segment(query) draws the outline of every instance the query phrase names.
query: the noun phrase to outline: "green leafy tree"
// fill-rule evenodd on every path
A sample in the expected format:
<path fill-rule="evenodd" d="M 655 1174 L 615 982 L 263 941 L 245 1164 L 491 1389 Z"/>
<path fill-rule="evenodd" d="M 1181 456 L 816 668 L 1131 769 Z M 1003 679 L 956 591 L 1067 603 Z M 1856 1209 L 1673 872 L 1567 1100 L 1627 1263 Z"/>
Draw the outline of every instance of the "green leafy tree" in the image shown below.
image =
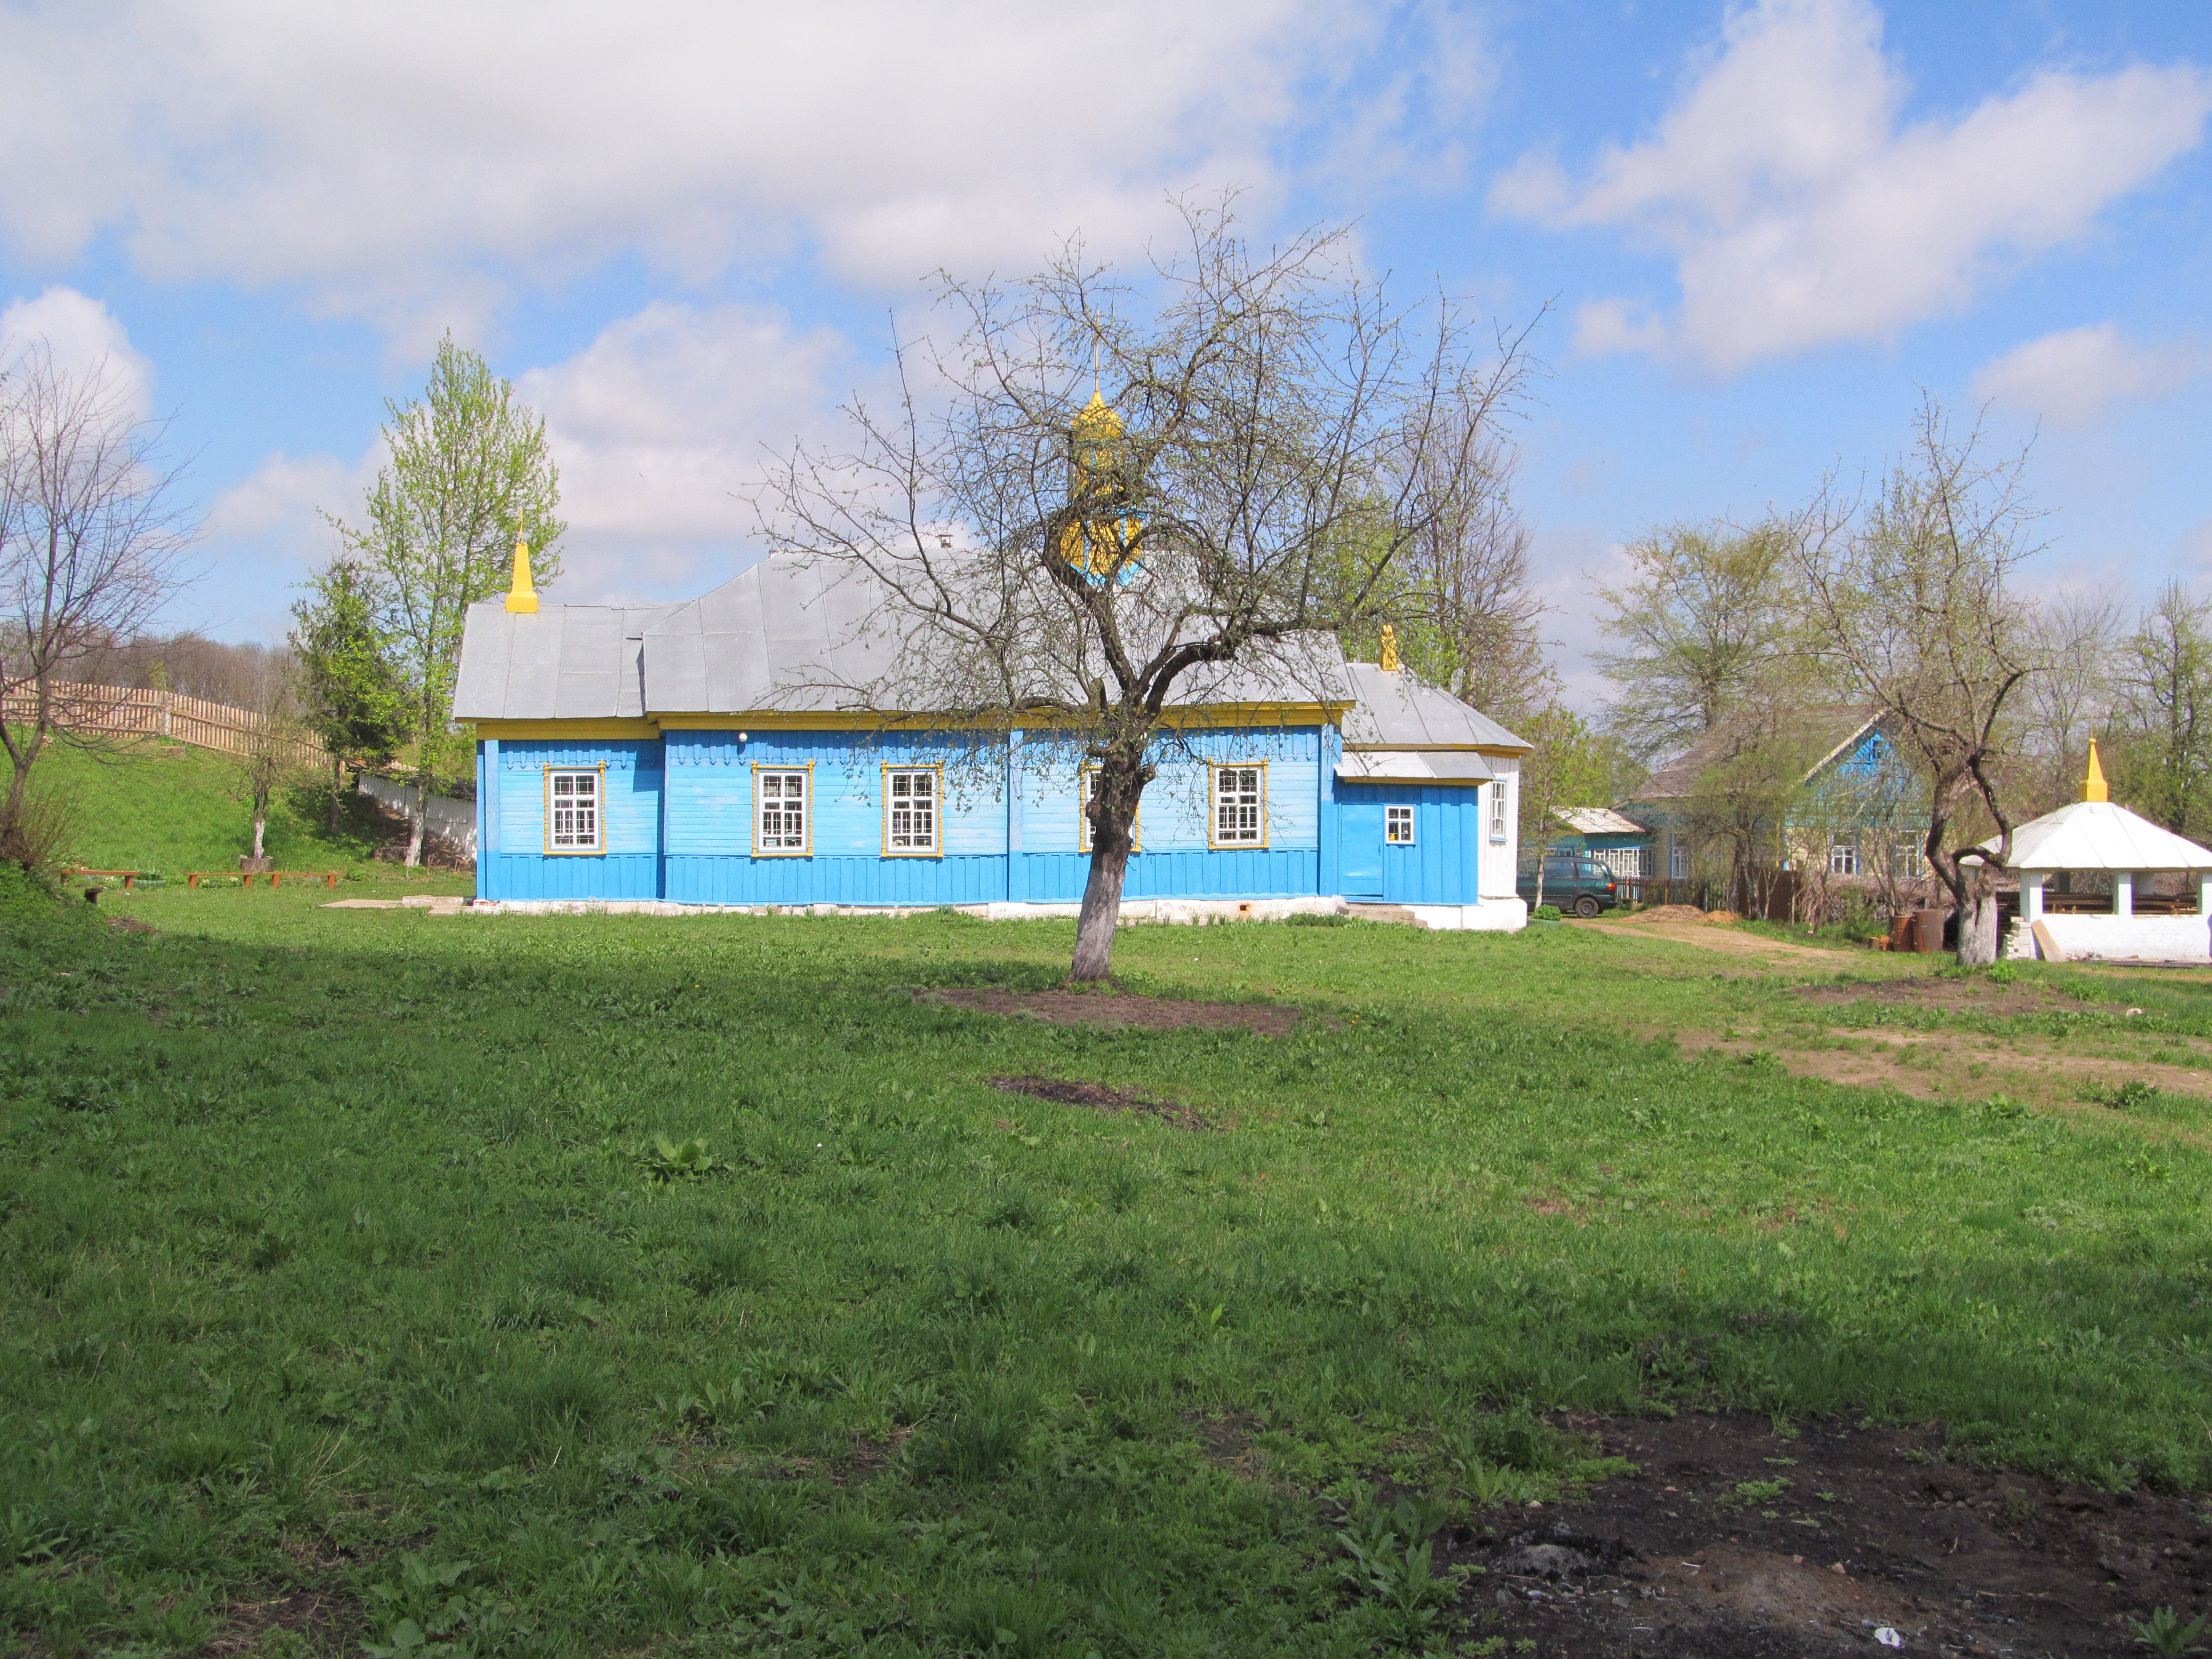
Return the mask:
<path fill-rule="evenodd" d="M 1583 717 L 1554 702 L 1523 718 L 1518 732 L 1534 746 L 1520 767 L 1518 828 L 1520 846 L 1536 855 L 1536 904 L 1543 903 L 1544 851 L 1559 830 L 1555 814 L 1562 809 L 1611 800 L 1619 766 L 1617 747 Z"/>
<path fill-rule="evenodd" d="M 1610 718 L 1632 750 L 1643 760 L 1683 747 L 1756 698 L 1758 687 L 1791 655 L 1803 623 L 1792 577 L 1793 535 L 1789 526 L 1771 521 L 1746 528 L 1718 523 L 1669 526 L 1627 546 L 1630 571 L 1626 581 L 1598 586 L 1601 631 L 1621 644 L 1620 649 L 1594 654 L 1594 663 L 1618 688 Z"/>
<path fill-rule="evenodd" d="M 415 749 L 417 785 L 406 863 L 421 863 L 427 798 L 441 779 L 460 775 L 471 744 L 468 732 L 452 730 L 452 702 L 466 608 L 507 587 L 511 547 L 520 533 L 529 536 L 532 582 L 547 585 L 559 574 L 559 486 L 542 418 L 517 400 L 513 386 L 448 336 L 438 349 L 424 397 L 404 404 L 388 401 L 384 437 L 391 458 L 368 493 L 362 525 L 331 519 L 349 555 L 360 561 L 374 596 L 376 620 L 406 694 L 408 733 Z"/>
<path fill-rule="evenodd" d="M 328 823 L 335 831 L 348 769 L 388 763 L 404 739 L 410 706 L 378 623 L 379 601 L 373 578 L 359 560 L 340 556 L 308 580 L 308 595 L 293 605 L 295 625 L 289 639 L 296 665 L 295 685 L 303 720 L 330 756 Z"/>

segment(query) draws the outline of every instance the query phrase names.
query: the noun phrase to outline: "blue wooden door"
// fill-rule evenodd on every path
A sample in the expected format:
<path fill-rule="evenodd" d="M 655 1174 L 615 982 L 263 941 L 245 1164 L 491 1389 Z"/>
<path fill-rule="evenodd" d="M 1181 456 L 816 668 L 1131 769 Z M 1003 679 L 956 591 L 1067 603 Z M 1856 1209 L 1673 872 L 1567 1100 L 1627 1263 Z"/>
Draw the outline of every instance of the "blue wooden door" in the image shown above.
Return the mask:
<path fill-rule="evenodd" d="M 1340 804 L 1340 863 L 1342 897 L 1357 900 L 1380 900 L 1383 895 L 1383 805 L 1379 802 L 1346 802 Z"/>

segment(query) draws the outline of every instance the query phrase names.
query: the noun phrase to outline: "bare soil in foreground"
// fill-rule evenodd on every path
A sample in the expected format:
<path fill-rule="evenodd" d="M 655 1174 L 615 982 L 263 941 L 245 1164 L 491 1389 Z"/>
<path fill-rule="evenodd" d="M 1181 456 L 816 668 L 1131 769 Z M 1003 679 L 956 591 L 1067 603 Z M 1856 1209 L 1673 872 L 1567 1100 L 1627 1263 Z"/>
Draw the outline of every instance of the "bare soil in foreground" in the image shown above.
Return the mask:
<path fill-rule="evenodd" d="M 1450 1534 L 1449 1559 L 1484 1568 L 1469 1583 L 1468 1607 L 1481 1630 L 1571 1659 L 1794 1659 L 1887 1651 L 1889 1631 L 1906 1653 L 2072 1656 L 2142 1653 L 2127 1623 L 2169 1605 L 2187 1619 L 2212 1603 L 2212 1520 L 2183 1499 L 2146 1492 L 2114 1494 L 1943 1461 L 1940 1425 L 1908 1431 L 1808 1422 L 1782 1432 L 1764 1415 L 1687 1413 L 1673 1419 L 1581 1419 L 1565 1424 L 1639 1468 L 1565 1504 L 1489 1512 L 1492 1522 Z"/>

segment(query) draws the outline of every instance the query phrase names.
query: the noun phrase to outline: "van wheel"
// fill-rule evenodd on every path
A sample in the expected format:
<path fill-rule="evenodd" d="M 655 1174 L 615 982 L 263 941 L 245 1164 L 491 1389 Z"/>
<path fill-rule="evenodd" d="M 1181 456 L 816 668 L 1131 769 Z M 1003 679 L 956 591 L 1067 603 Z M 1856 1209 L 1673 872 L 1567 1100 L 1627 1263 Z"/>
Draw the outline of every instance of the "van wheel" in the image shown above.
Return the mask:
<path fill-rule="evenodd" d="M 1592 919 L 1599 915 L 1602 907 L 1594 896 L 1585 894 L 1576 900 L 1573 907 L 1576 915 L 1582 919 Z"/>

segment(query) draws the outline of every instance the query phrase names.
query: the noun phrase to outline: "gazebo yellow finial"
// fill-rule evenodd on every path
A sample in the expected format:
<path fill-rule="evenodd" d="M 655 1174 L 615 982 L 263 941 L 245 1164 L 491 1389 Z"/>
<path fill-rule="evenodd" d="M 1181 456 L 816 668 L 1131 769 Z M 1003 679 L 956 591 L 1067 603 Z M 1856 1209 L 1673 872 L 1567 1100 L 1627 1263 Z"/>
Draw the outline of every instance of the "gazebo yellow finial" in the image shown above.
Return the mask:
<path fill-rule="evenodd" d="M 1399 655 L 1394 625 L 1387 623 L 1382 625 L 1380 638 L 1379 665 L 1382 672 L 1397 672 L 1400 667 Z"/>
<path fill-rule="evenodd" d="M 531 575 L 528 547 L 522 526 L 519 520 L 514 550 L 510 589 L 506 598 L 505 609 L 508 613 L 535 614 L 539 609 Z"/>
<path fill-rule="evenodd" d="M 2087 764 L 2082 799 L 2091 802 L 2108 802 L 2110 798 L 2108 787 L 2099 762 L 2096 742 L 2093 738 L 2090 741 Z"/>

